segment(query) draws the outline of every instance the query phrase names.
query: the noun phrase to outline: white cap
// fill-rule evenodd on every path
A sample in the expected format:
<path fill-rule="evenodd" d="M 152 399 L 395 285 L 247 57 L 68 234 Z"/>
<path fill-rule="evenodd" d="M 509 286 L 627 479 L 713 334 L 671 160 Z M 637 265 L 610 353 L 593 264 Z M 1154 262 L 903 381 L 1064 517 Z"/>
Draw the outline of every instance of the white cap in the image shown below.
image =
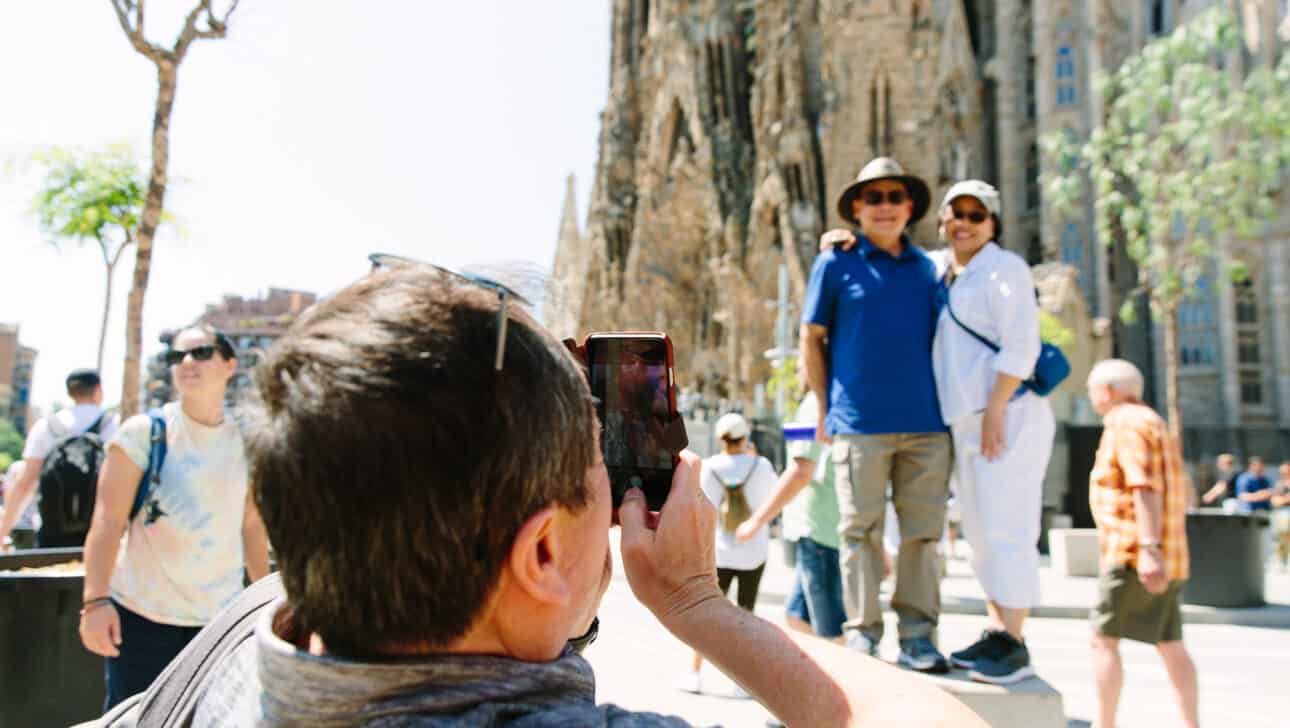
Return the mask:
<path fill-rule="evenodd" d="M 719 439 L 728 440 L 737 440 L 747 437 L 749 429 L 747 422 L 740 414 L 731 412 L 721 416 L 718 420 L 715 427 L 715 434 Z"/>
<path fill-rule="evenodd" d="M 978 200 L 991 214 L 1001 218 L 1001 200 L 998 190 L 986 182 L 979 180 L 965 180 L 954 184 L 946 193 L 941 206 L 941 211 L 956 198 L 963 196 L 968 196 Z"/>

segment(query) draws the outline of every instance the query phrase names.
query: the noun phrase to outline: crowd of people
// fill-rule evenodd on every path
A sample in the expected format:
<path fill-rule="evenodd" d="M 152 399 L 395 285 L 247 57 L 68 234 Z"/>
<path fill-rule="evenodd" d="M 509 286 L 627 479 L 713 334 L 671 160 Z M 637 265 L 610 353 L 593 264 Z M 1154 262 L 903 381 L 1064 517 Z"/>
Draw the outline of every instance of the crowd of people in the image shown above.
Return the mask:
<path fill-rule="evenodd" d="M 0 534 L 26 546 L 84 545 L 85 577 L 79 636 L 87 649 L 105 657 L 106 727 L 147 723 L 163 708 L 195 726 L 343 724 L 379 714 L 391 726 L 436 716 L 436 725 L 684 725 L 679 719 L 594 703 L 594 675 L 580 652 L 597 635 L 597 609 L 611 579 L 608 528 L 620 525 L 623 563 L 633 594 L 695 655 L 678 686 L 700 693 L 702 663 L 711 662 L 788 724 L 981 725 L 979 718 L 935 687 L 874 659 L 885 634 L 879 583 L 893 571 L 899 665 L 925 673 L 964 669 L 977 681 L 1007 685 L 1034 675 L 1024 626 L 1039 597 L 1039 533 L 1042 486 L 1056 431 L 1053 411 L 1034 376 L 1041 350 L 1039 305 L 1028 264 L 1000 246 L 1001 198 L 980 179 L 955 183 L 933 211 L 928 186 L 887 157 L 869 162 L 838 200 L 838 214 L 853 227 L 824 234 L 802 306 L 799 402 L 793 420 L 815 423 L 814 439 L 791 441 L 783 474 L 749 447 L 749 422 L 732 411 L 715 424 L 721 451 L 704 461 L 682 452 L 665 506 L 653 513 L 634 488 L 614 513 L 584 364 L 522 310 L 500 308 L 496 292 L 429 266 L 401 262 L 367 276 L 307 311 L 254 371 L 255 385 L 235 424 L 223 401 L 238 355 L 227 336 L 204 325 L 182 329 L 166 351 L 179 401 L 119 423 L 104 412 L 98 372 L 79 370 L 66 379 L 75 406 L 39 421 L 12 476 Z M 1185 518 L 1188 488 L 1178 444 L 1142 398 L 1142 374 L 1126 360 L 1098 362 L 1087 380 L 1088 397 L 1105 424 L 1089 486 L 1104 566 L 1091 626 L 1100 726 L 1113 726 L 1121 683 L 1119 639 L 1153 643 L 1164 661 L 1186 726 L 1197 721 L 1196 671 L 1182 643 L 1180 593 L 1189 573 Z M 945 655 L 938 645 L 942 554 L 952 491 L 988 608 L 981 637 Z M 39 518 L 27 508 L 53 460 L 72 439 L 98 455 L 91 519 Z M 768 555 L 769 523 L 780 514 L 797 558 L 784 629 L 751 615 Z M 1235 478 L 1231 458 L 1206 502 L 1230 494 L 1249 511 L 1290 505 L 1290 462 L 1274 487 L 1256 458 Z M 913 244 L 906 230 L 930 211 L 947 246 L 930 254 Z M 888 527 L 900 532 L 892 559 L 883 543 Z M 165 704 L 183 678 L 184 702 Z M 280 572 L 270 578 L 270 541 Z"/>

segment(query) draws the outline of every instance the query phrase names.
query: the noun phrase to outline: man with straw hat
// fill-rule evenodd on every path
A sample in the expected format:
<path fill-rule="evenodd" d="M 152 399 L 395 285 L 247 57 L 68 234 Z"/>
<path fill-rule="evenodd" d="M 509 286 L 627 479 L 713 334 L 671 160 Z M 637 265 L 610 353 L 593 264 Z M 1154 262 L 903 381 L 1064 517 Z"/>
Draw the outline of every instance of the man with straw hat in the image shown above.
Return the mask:
<path fill-rule="evenodd" d="M 876 656 L 884 625 L 878 591 L 883 571 L 883 528 L 887 486 L 890 482 L 901 534 L 892 606 L 899 619 L 900 663 L 917 670 L 944 673 L 949 665 L 934 643 L 940 608 L 937 544 L 944 527 L 951 460 L 950 440 L 941 418 L 931 364 L 931 346 L 936 316 L 936 266 L 909 238 L 905 231 L 928 211 L 931 194 L 922 179 L 906 174 L 897 161 L 883 156 L 868 163 L 838 200 L 838 213 L 856 228 L 854 247 L 825 249 L 815 260 L 803 306 L 801 344 L 809 384 L 821 404 L 815 438 L 831 443 L 840 516 L 840 562 L 843 576 L 848 646 Z"/>

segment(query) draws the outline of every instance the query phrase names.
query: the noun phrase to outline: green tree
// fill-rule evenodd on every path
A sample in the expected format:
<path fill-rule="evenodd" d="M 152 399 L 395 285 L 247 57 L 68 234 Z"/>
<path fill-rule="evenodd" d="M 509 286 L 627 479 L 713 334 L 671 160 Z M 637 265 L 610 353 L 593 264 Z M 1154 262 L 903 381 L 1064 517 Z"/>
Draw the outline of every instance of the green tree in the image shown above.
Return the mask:
<path fill-rule="evenodd" d="M 1049 134 L 1041 141 L 1057 172 L 1046 179 L 1046 190 L 1059 214 L 1072 215 L 1091 182 L 1098 238 L 1110 245 L 1120 240 L 1138 269 L 1137 287 L 1121 308 L 1121 318 L 1132 321 L 1134 300 L 1145 294 L 1154 317 L 1163 324 L 1167 411 L 1171 432 L 1180 437 L 1182 425 L 1178 402 L 1177 308 L 1202 275 L 1217 264 L 1239 279 L 1245 271 L 1216 252 L 1216 242 L 1230 235 L 1252 236 L 1277 214 L 1273 198 L 1290 157 L 1290 54 L 1275 68 L 1258 67 L 1238 77 L 1231 62 L 1244 52 L 1240 26 L 1228 11 L 1220 9 L 1207 11 L 1129 58 L 1113 73 L 1095 78 L 1095 89 L 1105 100 L 1106 116 L 1084 142 L 1060 133 Z"/>
<path fill-rule="evenodd" d="M 145 182 L 142 170 L 128 148 L 118 145 L 97 151 L 83 152 L 57 148 L 41 151 L 33 159 L 43 169 L 44 178 L 40 189 L 33 201 L 33 209 L 44 232 L 51 237 L 52 244 L 58 246 L 60 240 L 73 240 L 82 244 L 92 241 L 97 245 L 105 267 L 105 289 L 96 364 L 102 370 L 105 340 L 112 297 L 114 272 L 125 251 L 135 244 L 135 233 L 143 206 Z"/>
<path fill-rule="evenodd" d="M 21 458 L 24 444 L 24 438 L 10 421 L 6 419 L 0 419 L 0 459 L 7 458 L 11 462 Z M 4 467 L 0 469 L 0 476 L 4 470 L 9 464 L 5 463 Z"/>
<path fill-rule="evenodd" d="M 140 364 L 142 341 L 142 311 L 149 278 L 154 236 L 161 222 L 167 183 L 169 148 L 169 125 L 174 105 L 179 67 L 194 41 L 202 39 L 217 39 L 225 37 L 229 20 L 239 5 L 239 0 L 225 0 L 222 12 L 214 10 L 215 0 L 198 0 L 186 15 L 182 26 L 172 46 L 165 46 L 148 40 L 145 34 L 145 0 L 111 0 L 119 25 L 133 48 L 155 65 L 158 82 L 158 93 L 155 101 L 151 145 L 151 165 L 145 202 L 136 236 L 136 260 L 127 307 L 126 343 L 121 404 L 122 416 L 129 417 L 139 408 Z"/>

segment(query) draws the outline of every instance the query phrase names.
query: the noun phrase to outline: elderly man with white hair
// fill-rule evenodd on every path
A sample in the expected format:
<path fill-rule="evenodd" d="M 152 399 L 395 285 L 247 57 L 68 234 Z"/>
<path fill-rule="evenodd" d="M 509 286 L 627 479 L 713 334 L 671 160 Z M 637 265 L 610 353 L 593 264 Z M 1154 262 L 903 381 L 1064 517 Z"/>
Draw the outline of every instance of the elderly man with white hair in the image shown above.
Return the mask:
<path fill-rule="evenodd" d="M 1144 379 L 1135 364 L 1114 358 L 1096 364 L 1088 377 L 1088 395 L 1095 410 L 1103 417 L 1104 429 L 1090 477 L 1089 495 L 1091 509 L 1097 525 L 1101 554 L 1100 597 L 1092 613 L 1092 643 L 1099 710 L 1097 728 L 1113 728 L 1123 681 L 1123 668 L 1119 653 L 1119 640 L 1123 638 L 1155 645 L 1165 665 L 1185 726 L 1198 725 L 1198 687 L 1196 669 L 1182 642 L 1181 592 L 1190 572 L 1185 525 L 1187 487 L 1179 445 L 1169 432 L 1164 420 L 1141 400 Z"/>

